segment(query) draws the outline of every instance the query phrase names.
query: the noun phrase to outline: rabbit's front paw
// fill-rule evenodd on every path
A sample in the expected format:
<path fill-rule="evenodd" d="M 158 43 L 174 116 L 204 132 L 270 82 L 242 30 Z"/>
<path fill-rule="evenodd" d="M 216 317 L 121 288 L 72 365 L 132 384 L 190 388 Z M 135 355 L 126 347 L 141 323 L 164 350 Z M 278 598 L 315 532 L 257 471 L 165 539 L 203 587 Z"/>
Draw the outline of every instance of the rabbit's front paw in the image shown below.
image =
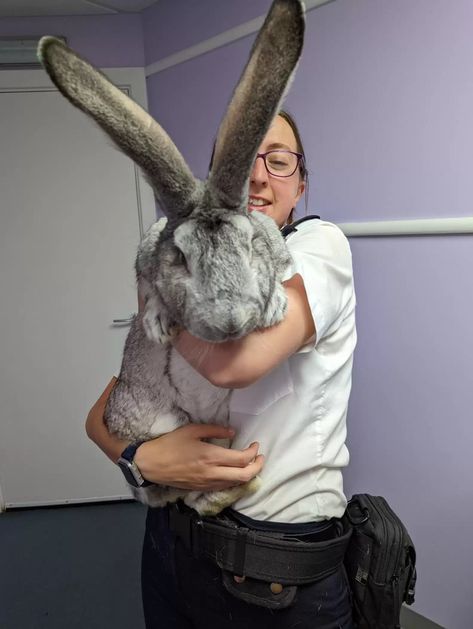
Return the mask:
<path fill-rule="evenodd" d="M 148 298 L 142 320 L 145 332 L 149 340 L 162 344 L 169 343 L 176 334 L 176 328 L 172 326 L 170 321 L 166 314 L 159 309 L 159 300 L 154 296 Z"/>
<path fill-rule="evenodd" d="M 271 296 L 267 306 L 263 323 L 263 327 L 272 327 L 283 320 L 287 311 L 287 295 L 282 285 L 277 285 Z"/>

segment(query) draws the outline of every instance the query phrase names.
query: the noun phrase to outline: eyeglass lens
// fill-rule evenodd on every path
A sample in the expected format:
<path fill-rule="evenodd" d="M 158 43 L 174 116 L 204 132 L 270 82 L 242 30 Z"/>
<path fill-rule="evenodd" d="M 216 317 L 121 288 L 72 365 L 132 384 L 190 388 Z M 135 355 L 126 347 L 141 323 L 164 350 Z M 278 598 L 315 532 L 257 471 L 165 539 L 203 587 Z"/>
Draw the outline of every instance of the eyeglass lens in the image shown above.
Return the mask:
<path fill-rule="evenodd" d="M 297 155 L 288 151 L 270 151 L 265 154 L 260 156 L 264 159 L 268 173 L 278 176 L 289 176 L 293 174 L 297 168 L 299 160 Z"/>

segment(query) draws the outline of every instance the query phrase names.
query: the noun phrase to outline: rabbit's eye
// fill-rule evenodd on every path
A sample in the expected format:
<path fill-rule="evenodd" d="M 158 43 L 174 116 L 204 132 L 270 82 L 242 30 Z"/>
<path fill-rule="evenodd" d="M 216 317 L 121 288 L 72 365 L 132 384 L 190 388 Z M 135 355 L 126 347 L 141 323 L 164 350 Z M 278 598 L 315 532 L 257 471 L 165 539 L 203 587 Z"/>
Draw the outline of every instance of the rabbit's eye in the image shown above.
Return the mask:
<path fill-rule="evenodd" d="M 184 267 L 185 270 L 188 271 L 188 267 L 186 258 L 184 254 L 179 248 L 176 252 L 176 257 L 175 262 L 177 266 Z"/>

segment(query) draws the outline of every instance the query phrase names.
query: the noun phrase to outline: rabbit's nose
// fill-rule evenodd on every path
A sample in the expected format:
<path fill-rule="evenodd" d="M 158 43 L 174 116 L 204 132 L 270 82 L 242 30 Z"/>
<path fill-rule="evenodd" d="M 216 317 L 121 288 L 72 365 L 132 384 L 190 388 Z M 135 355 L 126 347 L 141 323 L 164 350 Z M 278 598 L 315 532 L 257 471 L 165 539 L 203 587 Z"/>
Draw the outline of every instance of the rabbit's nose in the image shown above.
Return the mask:
<path fill-rule="evenodd" d="M 227 334 L 231 336 L 237 335 L 239 332 L 241 328 L 235 323 L 231 323 L 233 324 L 228 325 L 226 329 Z"/>
<path fill-rule="evenodd" d="M 248 317 L 243 313 L 232 313 L 232 317 L 227 321 L 226 329 L 226 333 L 233 336 L 241 334 L 244 330 L 246 326 L 248 321 Z"/>

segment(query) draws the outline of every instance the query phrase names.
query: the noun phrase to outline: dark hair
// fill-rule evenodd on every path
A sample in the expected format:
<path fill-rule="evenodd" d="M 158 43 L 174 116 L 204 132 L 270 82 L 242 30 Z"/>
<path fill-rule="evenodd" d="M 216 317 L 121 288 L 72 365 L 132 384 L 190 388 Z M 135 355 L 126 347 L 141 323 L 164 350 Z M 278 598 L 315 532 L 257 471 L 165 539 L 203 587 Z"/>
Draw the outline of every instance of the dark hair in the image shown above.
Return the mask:
<path fill-rule="evenodd" d="M 299 171 L 301 179 L 305 181 L 305 196 L 306 210 L 307 212 L 308 184 L 309 186 L 308 177 L 308 172 L 306 166 L 306 161 L 305 154 L 300 133 L 296 123 L 292 115 L 285 110 L 280 110 L 277 114 L 281 117 L 288 123 L 292 130 L 296 140 L 297 151 L 303 155 L 303 157 L 299 165 Z M 295 207 L 290 213 L 286 222 L 288 224 L 292 223 Z"/>
<path fill-rule="evenodd" d="M 309 183 L 308 178 L 308 172 L 306 166 L 306 159 L 301 137 L 296 123 L 292 115 L 285 110 L 280 110 L 277 115 L 283 118 L 288 123 L 292 130 L 296 140 L 297 151 L 303 155 L 303 157 L 299 164 L 299 171 L 301 179 L 305 182 L 305 197 L 306 213 L 307 211 L 308 187 Z M 212 169 L 216 146 L 216 141 L 214 141 L 209 166 L 209 171 Z M 290 213 L 286 222 L 288 224 L 293 223 L 293 216 L 295 209 L 294 207 Z"/>

